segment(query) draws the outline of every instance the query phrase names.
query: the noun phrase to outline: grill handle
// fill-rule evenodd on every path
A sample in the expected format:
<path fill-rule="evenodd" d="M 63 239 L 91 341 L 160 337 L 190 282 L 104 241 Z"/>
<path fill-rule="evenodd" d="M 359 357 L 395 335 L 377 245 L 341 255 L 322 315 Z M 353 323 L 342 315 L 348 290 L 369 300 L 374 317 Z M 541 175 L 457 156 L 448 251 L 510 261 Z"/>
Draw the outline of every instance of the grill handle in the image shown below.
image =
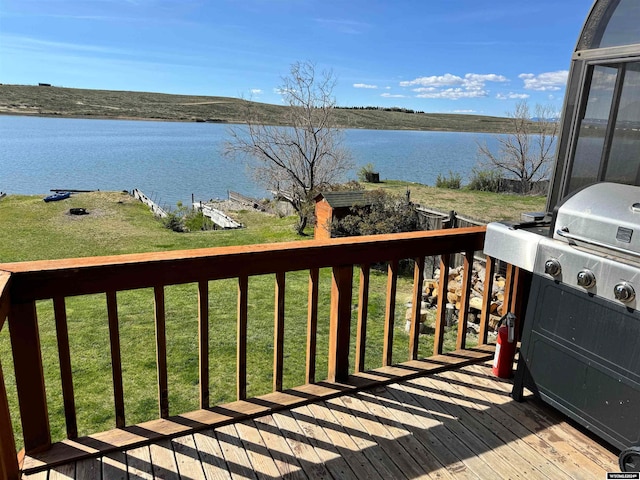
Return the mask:
<path fill-rule="evenodd" d="M 579 235 L 571 234 L 567 231 L 561 229 L 557 229 L 556 234 L 561 237 L 565 238 L 569 240 L 579 241 L 590 245 L 599 247 L 615 251 L 621 253 L 633 256 L 640 259 L 640 253 L 630 250 L 596 241 Z"/>

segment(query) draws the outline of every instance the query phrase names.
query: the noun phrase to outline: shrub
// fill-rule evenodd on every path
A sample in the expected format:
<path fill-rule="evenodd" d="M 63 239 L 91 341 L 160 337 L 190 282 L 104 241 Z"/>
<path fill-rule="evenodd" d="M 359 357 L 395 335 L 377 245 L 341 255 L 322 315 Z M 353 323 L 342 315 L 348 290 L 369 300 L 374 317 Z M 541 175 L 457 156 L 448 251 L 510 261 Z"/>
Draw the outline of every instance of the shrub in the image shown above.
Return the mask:
<path fill-rule="evenodd" d="M 415 231 L 420 229 L 419 218 L 414 206 L 403 197 L 390 195 L 380 189 L 367 193 L 367 206 L 355 206 L 350 209 L 350 213 L 341 219 L 333 222 L 331 226 L 332 235 L 337 237 L 367 235 Z"/>
<path fill-rule="evenodd" d="M 183 216 L 179 212 L 175 211 L 171 211 L 162 220 L 165 227 L 175 232 L 183 233 L 189 231 L 185 224 Z"/>
<path fill-rule="evenodd" d="M 440 188 L 459 189 L 461 188 L 461 178 L 460 174 L 449 171 L 448 177 L 444 177 L 443 175 L 439 174 L 436 180 L 436 187 Z"/>
<path fill-rule="evenodd" d="M 375 168 L 372 163 L 368 163 L 359 169 L 357 175 L 359 182 L 379 183 L 379 176 L 378 172 L 375 172 Z"/>
<path fill-rule="evenodd" d="M 176 232 L 182 233 L 201 230 L 209 230 L 214 228 L 212 222 L 204 216 L 201 210 L 197 210 L 191 209 L 183 205 L 182 202 L 178 202 L 176 209 L 169 211 L 166 217 L 162 219 L 164 226 L 169 229 Z"/>
<path fill-rule="evenodd" d="M 475 167 L 472 171 L 472 177 L 468 186 L 468 189 L 472 190 L 499 193 L 501 190 L 501 174 L 496 170 L 482 170 Z"/>

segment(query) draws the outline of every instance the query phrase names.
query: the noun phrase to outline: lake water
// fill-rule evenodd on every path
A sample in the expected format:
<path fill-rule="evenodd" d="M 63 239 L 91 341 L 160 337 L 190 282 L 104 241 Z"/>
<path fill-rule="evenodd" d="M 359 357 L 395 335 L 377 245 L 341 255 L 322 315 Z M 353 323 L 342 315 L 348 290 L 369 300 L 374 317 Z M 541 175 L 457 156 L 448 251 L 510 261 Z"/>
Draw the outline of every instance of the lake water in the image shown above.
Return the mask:
<path fill-rule="evenodd" d="M 52 118 L 13 116 L 0 116 L 0 191 L 18 194 L 46 194 L 51 189 L 141 190 L 163 206 L 175 206 L 178 201 L 189 203 L 193 193 L 196 199 L 225 198 L 229 189 L 251 196 L 262 197 L 269 194 L 253 183 L 244 166 L 221 156 L 224 143 L 228 138 L 227 126 L 218 124 Z M 464 181 L 476 163 L 477 141 L 495 143 L 495 135 L 449 132 L 345 130 L 345 139 L 356 165 L 349 178 L 355 179 L 357 170 L 370 161 L 380 173 L 381 179 L 394 179 L 433 185 L 438 175 L 448 175 L 449 171 L 460 173 Z"/>

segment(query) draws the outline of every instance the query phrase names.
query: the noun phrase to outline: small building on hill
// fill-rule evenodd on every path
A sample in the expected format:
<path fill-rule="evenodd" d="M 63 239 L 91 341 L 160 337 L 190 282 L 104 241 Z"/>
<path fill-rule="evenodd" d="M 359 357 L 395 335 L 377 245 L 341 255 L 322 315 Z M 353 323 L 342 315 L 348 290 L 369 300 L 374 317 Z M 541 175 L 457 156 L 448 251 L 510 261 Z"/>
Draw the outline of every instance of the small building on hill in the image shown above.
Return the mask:
<path fill-rule="evenodd" d="M 331 222 L 342 219 L 350 213 L 351 207 L 358 206 L 365 206 L 370 203 L 363 189 L 358 191 L 346 191 L 322 192 L 315 197 L 315 212 L 316 222 L 314 230 L 314 239 L 327 239 L 331 238 Z"/>

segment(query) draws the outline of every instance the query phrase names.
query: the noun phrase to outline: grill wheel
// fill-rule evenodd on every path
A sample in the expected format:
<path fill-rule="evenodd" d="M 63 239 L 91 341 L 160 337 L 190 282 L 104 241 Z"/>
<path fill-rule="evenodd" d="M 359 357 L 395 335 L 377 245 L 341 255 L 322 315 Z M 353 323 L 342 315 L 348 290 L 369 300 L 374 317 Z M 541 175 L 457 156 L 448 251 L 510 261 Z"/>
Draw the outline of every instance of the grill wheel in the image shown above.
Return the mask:
<path fill-rule="evenodd" d="M 626 449 L 621 452 L 619 456 L 619 465 L 622 472 L 636 472 L 640 471 L 640 446 L 634 446 Z"/>

